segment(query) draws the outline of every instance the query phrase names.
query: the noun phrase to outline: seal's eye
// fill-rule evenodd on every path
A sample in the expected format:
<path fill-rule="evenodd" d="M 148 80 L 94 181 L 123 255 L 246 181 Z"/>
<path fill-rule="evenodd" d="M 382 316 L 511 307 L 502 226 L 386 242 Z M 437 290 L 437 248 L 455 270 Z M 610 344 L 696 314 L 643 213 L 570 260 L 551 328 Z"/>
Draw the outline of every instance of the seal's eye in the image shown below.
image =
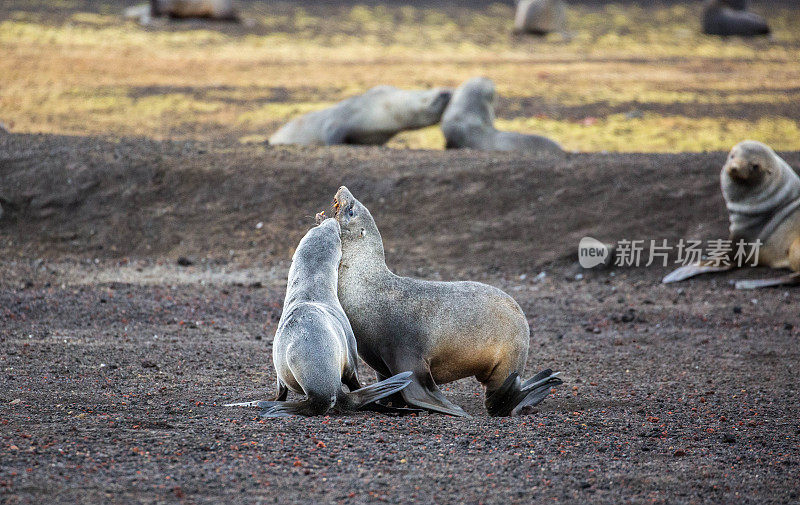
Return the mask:
<path fill-rule="evenodd" d="M 349 217 L 353 217 L 355 214 L 353 208 L 351 207 L 348 212 Z"/>
<path fill-rule="evenodd" d="M 758 164 L 752 164 L 751 166 L 751 170 L 755 172 L 756 171 L 760 171 L 760 165 Z"/>

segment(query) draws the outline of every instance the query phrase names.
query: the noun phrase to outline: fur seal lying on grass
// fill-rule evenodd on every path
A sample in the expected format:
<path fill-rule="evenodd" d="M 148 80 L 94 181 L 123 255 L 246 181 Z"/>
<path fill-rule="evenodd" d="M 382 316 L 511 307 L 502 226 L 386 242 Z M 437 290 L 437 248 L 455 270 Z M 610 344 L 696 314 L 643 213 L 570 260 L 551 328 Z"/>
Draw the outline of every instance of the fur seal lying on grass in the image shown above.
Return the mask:
<path fill-rule="evenodd" d="M 734 249 L 739 239 L 751 244 L 758 240 L 762 242 L 758 255 L 758 264 L 775 268 L 790 268 L 794 273 L 775 279 L 736 282 L 736 288 L 745 289 L 791 284 L 800 284 L 800 178 L 785 161 L 766 145 L 755 141 L 744 141 L 733 147 L 721 172 L 721 187 L 729 212 L 730 236 Z M 672 272 L 663 279 L 664 283 L 677 282 L 704 273 L 726 271 L 735 266 L 716 265 L 716 262 L 705 261 L 695 265 L 684 266 Z"/>
<path fill-rule="evenodd" d="M 177 19 L 207 19 L 225 21 L 238 21 L 239 19 L 231 0 L 150 0 L 149 4 L 136 5 L 125 10 L 124 17 L 136 19 L 142 24 L 149 24 L 154 18 L 165 17 Z"/>
<path fill-rule="evenodd" d="M 235 21 L 239 19 L 233 5 L 232 0 L 150 0 L 151 17 L 159 17 L 163 16 L 173 18 L 203 18 L 216 20 Z"/>
<path fill-rule="evenodd" d="M 520 33 L 529 33 L 537 35 L 544 35 L 555 32 L 565 32 L 566 28 L 566 5 L 563 0 L 518 0 L 517 5 L 515 19 L 515 32 Z"/>
<path fill-rule="evenodd" d="M 702 26 L 704 34 L 724 36 L 747 36 L 770 35 L 770 29 L 765 19 L 757 14 L 747 11 L 747 2 L 740 0 L 708 0 L 704 3 L 702 18 Z"/>
<path fill-rule="evenodd" d="M 494 83 L 489 78 L 476 77 L 467 81 L 457 88 L 442 117 L 442 130 L 446 139 L 446 148 L 469 148 L 490 151 L 518 151 L 522 152 L 564 154 L 559 144 L 543 136 L 498 131 L 494 126 L 494 105 L 496 98 Z"/>
<path fill-rule="evenodd" d="M 390 86 L 377 86 L 358 96 L 349 98 L 329 108 L 308 113 L 289 122 L 270 137 L 269 143 L 273 145 L 280 144 L 324 145 L 347 144 L 381 145 L 385 143 L 400 131 L 418 129 L 438 123 L 452 95 L 452 90 L 448 88 L 437 88 L 430 90 L 403 90 Z"/>
<path fill-rule="evenodd" d="M 308 232 L 301 241 L 294 255 L 288 278 L 284 307 L 273 344 L 273 361 L 277 374 L 278 395 L 275 401 L 246 402 L 226 406 L 257 406 L 263 408 L 262 417 L 279 417 L 291 415 L 323 415 L 332 408 L 343 411 L 360 409 L 370 403 L 402 390 L 410 383 L 411 372 L 402 373 L 381 382 L 362 388 L 358 379 L 356 342 L 349 322 L 337 298 L 337 271 L 341 255 L 340 227 L 336 220 L 329 218 Z M 306 397 L 302 401 L 285 402 L 289 389 Z M 342 387 L 343 382 L 351 390 L 346 394 Z"/>
<path fill-rule="evenodd" d="M 400 392 L 404 401 L 411 406 L 458 416 L 468 416 L 463 410 L 446 399 L 437 386 L 473 375 L 484 385 L 486 393 L 485 403 L 490 416 L 518 415 L 523 407 L 539 404 L 549 393 L 551 387 L 563 383 L 549 368 L 523 383 L 519 376 L 524 372 L 529 345 L 530 331 L 526 318 L 515 300 L 499 289 L 478 282 L 434 282 L 396 276 L 386 267 L 382 238 L 370 213 L 345 187 L 341 187 L 334 198 L 335 216 L 341 226 L 342 258 L 339 270 L 339 299 L 352 325 L 361 357 L 384 378 L 403 370 L 412 370 L 413 382 Z"/>

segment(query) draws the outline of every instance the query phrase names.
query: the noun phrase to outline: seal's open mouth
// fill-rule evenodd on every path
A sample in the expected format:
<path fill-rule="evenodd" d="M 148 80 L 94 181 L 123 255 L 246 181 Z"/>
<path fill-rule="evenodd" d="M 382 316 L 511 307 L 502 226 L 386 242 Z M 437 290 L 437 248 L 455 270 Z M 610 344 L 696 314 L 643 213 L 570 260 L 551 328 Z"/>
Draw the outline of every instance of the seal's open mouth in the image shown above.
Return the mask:
<path fill-rule="evenodd" d="M 333 202 L 333 215 L 337 220 L 340 218 L 341 212 L 347 208 L 350 202 L 348 200 L 347 196 L 345 195 L 346 189 L 343 191 L 344 188 L 340 188 L 334 197 Z"/>

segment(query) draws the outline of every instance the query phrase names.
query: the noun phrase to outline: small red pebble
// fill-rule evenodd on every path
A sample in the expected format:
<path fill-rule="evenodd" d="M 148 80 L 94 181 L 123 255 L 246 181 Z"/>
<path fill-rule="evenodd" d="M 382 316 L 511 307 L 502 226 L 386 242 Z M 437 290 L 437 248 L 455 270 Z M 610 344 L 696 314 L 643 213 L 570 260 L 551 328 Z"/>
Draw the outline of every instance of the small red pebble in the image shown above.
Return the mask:
<path fill-rule="evenodd" d="M 320 441 L 315 445 L 319 448 L 325 448 L 326 446 L 326 444 L 324 442 Z"/>
<path fill-rule="evenodd" d="M 300 467 L 302 466 L 302 462 L 298 460 L 295 460 L 293 464 L 294 467 Z"/>

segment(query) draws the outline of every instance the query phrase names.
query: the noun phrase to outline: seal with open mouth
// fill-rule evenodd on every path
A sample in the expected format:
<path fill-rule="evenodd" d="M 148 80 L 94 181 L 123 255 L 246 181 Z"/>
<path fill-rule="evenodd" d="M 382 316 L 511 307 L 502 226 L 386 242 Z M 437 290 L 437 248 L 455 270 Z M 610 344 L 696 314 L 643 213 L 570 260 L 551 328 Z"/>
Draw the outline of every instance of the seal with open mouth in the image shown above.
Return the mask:
<path fill-rule="evenodd" d="M 789 165 L 765 144 L 754 141 L 743 141 L 732 148 L 720 174 L 721 186 L 729 214 L 731 240 L 734 246 L 741 240 L 747 243 L 759 241 L 763 244 L 759 249 L 757 264 L 774 268 L 788 268 L 795 273 L 773 279 L 736 282 L 736 288 L 749 289 L 781 285 L 800 284 L 800 178 Z M 706 260 L 698 264 L 678 268 L 663 279 L 664 283 L 677 282 L 704 273 L 725 271 L 735 267 L 732 263 L 728 265 Z"/>
<path fill-rule="evenodd" d="M 384 379 L 402 370 L 411 370 L 413 382 L 399 393 L 408 405 L 457 416 L 467 416 L 466 412 L 446 399 L 437 385 L 472 376 L 484 385 L 486 394 L 485 404 L 490 415 L 503 416 L 519 414 L 524 407 L 538 404 L 549 394 L 551 387 L 563 383 L 549 368 L 524 383 L 520 377 L 524 371 L 529 347 L 530 331 L 527 320 L 518 304 L 509 295 L 497 288 L 477 282 L 433 282 L 397 276 L 386 267 L 382 238 L 368 209 L 352 195 L 346 187 L 341 187 L 334 198 L 335 216 L 341 225 L 342 259 L 339 269 L 339 299 L 352 325 L 360 356 Z"/>

